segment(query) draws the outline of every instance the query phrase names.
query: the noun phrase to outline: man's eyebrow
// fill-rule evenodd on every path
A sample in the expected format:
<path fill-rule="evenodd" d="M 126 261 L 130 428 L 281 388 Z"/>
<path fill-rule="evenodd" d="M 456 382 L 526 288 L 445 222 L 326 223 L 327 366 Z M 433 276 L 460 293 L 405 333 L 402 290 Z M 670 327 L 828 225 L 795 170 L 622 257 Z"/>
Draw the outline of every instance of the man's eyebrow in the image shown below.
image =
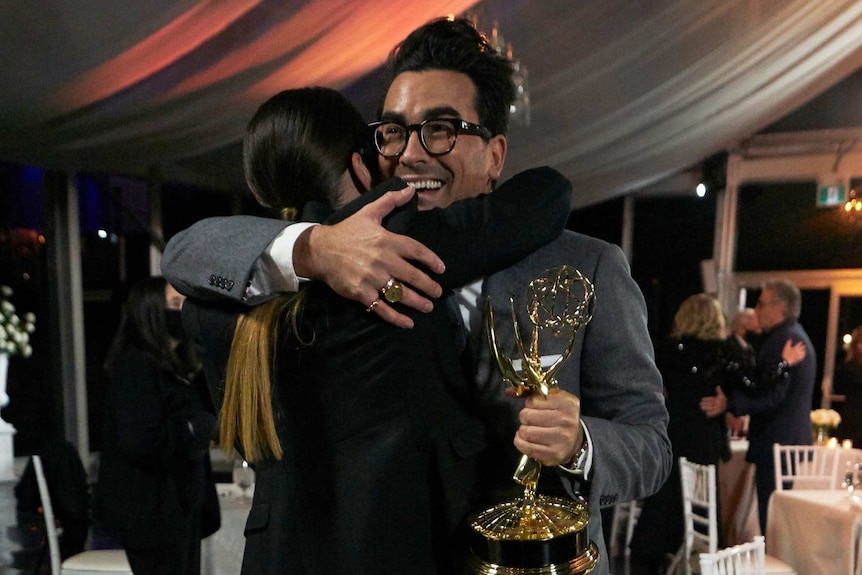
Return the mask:
<path fill-rule="evenodd" d="M 462 116 L 458 110 L 448 104 L 427 109 L 423 114 L 423 120 L 427 120 L 445 117 L 452 117 L 461 118 Z M 398 123 L 403 125 L 407 125 L 406 117 L 400 113 L 392 111 L 385 111 L 381 114 L 380 121 Z"/>
<path fill-rule="evenodd" d="M 401 124 L 406 126 L 406 120 L 403 114 L 398 113 L 394 112 L 388 112 L 384 111 L 380 117 L 380 121 L 385 122 L 389 122 Z"/>
<path fill-rule="evenodd" d="M 423 115 L 425 119 L 433 119 L 447 116 L 451 116 L 461 118 L 461 113 L 453 107 L 448 105 L 444 105 L 431 108 L 425 111 Z"/>

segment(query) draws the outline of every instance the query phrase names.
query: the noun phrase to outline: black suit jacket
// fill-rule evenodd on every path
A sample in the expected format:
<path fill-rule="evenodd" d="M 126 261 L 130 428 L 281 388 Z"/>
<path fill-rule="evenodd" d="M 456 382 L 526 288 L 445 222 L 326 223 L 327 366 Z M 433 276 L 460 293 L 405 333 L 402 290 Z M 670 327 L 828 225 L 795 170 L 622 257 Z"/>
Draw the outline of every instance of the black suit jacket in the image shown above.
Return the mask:
<path fill-rule="evenodd" d="M 340 298 L 321 284 L 307 286 L 301 331 L 303 338 L 315 338 L 306 346 L 287 330 L 280 335 L 275 396 L 278 432 L 284 452 L 283 460 L 257 463 L 255 497 L 247 526 L 243 573 L 329 574 L 349 569 L 351 573 L 383 574 L 390 573 L 452 573 L 463 548 L 463 519 L 472 508 L 477 479 L 476 458 L 485 445 L 485 431 L 474 411 L 456 340 L 462 327 L 441 301 L 430 314 L 411 313 L 415 323 L 413 330 L 400 330 L 367 313 L 360 304 Z M 567 219 L 569 183 L 557 173 L 545 167 L 518 175 L 490 195 L 458 202 L 445 210 L 417 211 L 412 203 L 385 221 L 388 228 L 421 239 L 447 263 L 447 271 L 437 279 L 447 290 L 511 264 L 559 235 Z M 219 400 L 237 309 L 189 300 L 184 307 L 184 325 L 206 350 L 205 364 L 215 397 Z M 364 195 L 347 213 L 380 195 L 381 189 Z"/>

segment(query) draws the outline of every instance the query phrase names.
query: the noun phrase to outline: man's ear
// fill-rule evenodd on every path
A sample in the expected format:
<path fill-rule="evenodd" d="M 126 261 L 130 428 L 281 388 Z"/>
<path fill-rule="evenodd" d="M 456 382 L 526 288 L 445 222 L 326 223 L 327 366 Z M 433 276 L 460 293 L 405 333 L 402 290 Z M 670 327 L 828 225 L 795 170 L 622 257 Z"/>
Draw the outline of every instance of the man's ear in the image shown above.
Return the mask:
<path fill-rule="evenodd" d="M 353 171 L 359 181 L 364 187 L 364 189 L 358 190 L 361 194 L 371 189 L 372 178 L 369 170 L 363 161 L 361 156 L 358 152 L 354 152 L 351 157 L 351 163 Z"/>
<path fill-rule="evenodd" d="M 488 143 L 487 151 L 489 155 L 489 177 L 494 181 L 499 180 L 502 172 L 505 161 L 507 149 L 507 138 L 502 135 L 498 135 L 491 138 Z"/>

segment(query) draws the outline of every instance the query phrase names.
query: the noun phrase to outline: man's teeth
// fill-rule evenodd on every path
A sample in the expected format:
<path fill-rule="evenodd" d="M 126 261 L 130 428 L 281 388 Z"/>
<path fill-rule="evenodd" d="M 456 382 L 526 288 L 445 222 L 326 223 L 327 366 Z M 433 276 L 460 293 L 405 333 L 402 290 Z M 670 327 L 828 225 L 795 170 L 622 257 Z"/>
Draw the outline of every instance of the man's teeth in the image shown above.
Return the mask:
<path fill-rule="evenodd" d="M 438 189 L 442 187 L 442 183 L 440 181 L 430 180 L 425 181 L 409 182 L 409 185 L 413 187 L 418 190 L 429 189 Z"/>

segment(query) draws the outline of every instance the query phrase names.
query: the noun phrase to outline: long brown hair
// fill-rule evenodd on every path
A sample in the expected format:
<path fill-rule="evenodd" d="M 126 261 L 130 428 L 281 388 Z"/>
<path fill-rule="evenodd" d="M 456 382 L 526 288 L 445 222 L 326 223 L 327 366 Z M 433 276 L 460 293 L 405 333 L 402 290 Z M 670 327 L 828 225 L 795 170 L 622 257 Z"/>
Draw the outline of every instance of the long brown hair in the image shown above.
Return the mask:
<path fill-rule="evenodd" d="M 104 372 L 107 377 L 113 378 L 116 363 L 121 352 L 130 347 L 136 347 L 145 353 L 158 367 L 183 378 L 189 378 L 199 370 L 200 363 L 188 338 L 184 336 L 177 347 L 171 345 L 165 319 L 166 302 L 165 289 L 168 281 L 162 276 L 151 276 L 138 281 L 130 289 L 123 310 L 121 321 L 107 354 L 104 364 Z"/>
<path fill-rule="evenodd" d="M 358 110 L 337 91 L 325 88 L 303 88 L 280 92 L 262 105 L 249 123 L 244 140 L 244 168 L 248 185 L 260 203 L 278 211 L 281 219 L 295 219 L 307 202 L 312 201 L 334 208 L 339 201 L 341 176 L 349 169 L 353 153 L 373 148 L 367 127 Z M 283 453 L 276 433 L 275 392 L 272 385 L 279 331 L 287 326 L 298 337 L 298 329 L 305 291 L 272 299 L 240 315 L 236 324 L 226 372 L 224 401 L 220 413 L 220 445 L 229 456 L 236 445 L 240 446 L 246 460 L 252 462 L 268 456 L 280 459 Z"/>

